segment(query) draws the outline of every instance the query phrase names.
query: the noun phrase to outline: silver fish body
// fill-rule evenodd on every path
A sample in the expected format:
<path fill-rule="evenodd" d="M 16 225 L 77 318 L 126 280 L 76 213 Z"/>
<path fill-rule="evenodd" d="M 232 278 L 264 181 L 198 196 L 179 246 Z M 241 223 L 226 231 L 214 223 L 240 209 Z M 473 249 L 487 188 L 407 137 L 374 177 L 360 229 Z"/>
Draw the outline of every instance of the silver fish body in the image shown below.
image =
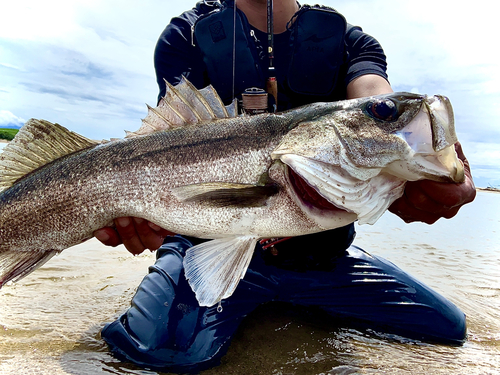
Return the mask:
<path fill-rule="evenodd" d="M 463 166 L 456 156 L 453 145 L 456 141 L 451 106 L 446 98 L 400 93 L 333 103 L 317 103 L 278 114 L 266 114 L 249 117 L 228 117 L 224 115 L 202 114 L 193 101 L 207 101 L 187 83 L 177 90 L 173 88 L 169 91 L 172 98 L 151 111 L 144 125 L 154 128 L 152 132 L 143 130 L 125 139 L 98 144 L 43 120 L 30 120 L 0 157 L 0 174 L 5 190 L 0 193 L 0 286 L 10 280 L 22 277 L 41 265 L 53 255 L 90 237 L 95 230 L 111 224 L 114 218 L 125 216 L 141 217 L 176 233 L 213 239 L 189 250 L 185 260 L 186 275 L 201 305 L 210 306 L 231 295 L 248 266 L 256 241 L 262 238 L 297 236 L 340 227 L 357 220 L 361 223 L 374 223 L 394 200 L 401 195 L 406 181 L 425 178 L 441 181 L 459 182 L 463 180 Z M 168 117 L 182 120 L 165 130 L 153 123 Z M 204 103 L 207 112 L 220 110 L 220 106 Z M 53 148 L 60 150 L 55 156 L 51 154 Z M 33 153 L 40 159 L 33 161 Z"/>

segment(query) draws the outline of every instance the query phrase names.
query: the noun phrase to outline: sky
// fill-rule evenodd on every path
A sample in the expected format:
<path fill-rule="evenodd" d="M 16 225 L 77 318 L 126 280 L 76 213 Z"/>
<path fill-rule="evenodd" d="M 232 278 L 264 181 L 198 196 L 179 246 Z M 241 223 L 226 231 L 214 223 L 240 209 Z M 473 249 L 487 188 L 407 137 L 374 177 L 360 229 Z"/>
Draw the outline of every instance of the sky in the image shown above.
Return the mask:
<path fill-rule="evenodd" d="M 157 89 L 153 64 L 153 52 L 158 37 L 171 18 L 194 6 L 195 1 L 152 0 L 129 2 L 114 0 L 24 0 L 20 1 L 1 1 L 0 6 L 0 127 L 6 124 L 22 124 L 30 118 L 41 118 L 58 123 L 89 138 L 106 139 L 124 136 L 124 130 L 136 130 L 147 113 L 146 103 L 156 105 Z M 332 6 L 345 16 L 349 23 L 360 26 L 381 43 L 387 56 L 390 83 L 395 91 L 408 91 L 431 95 L 440 94 L 448 96 L 453 104 L 458 137 L 471 164 L 474 179 L 477 187 L 500 187 L 500 129 L 498 122 L 500 111 L 500 61 L 497 57 L 498 21 L 494 10 L 497 1 L 478 0 L 461 7 L 458 2 L 449 0 L 421 0 L 417 2 L 394 0 L 322 0 L 322 4 Z"/>

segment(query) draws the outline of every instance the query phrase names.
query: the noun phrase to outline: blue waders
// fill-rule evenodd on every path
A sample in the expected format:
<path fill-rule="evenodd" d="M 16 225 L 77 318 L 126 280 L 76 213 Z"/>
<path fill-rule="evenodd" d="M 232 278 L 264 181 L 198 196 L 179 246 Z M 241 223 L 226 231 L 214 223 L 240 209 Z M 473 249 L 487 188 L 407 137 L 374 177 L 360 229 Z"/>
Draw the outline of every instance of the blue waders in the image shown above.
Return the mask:
<path fill-rule="evenodd" d="M 193 245 L 183 237 L 169 237 L 157 253 L 157 260 L 139 287 L 128 310 L 116 321 L 105 326 L 101 334 L 113 353 L 119 357 L 143 366 L 178 372 L 199 371 L 218 364 L 222 356 L 226 353 L 230 340 L 244 317 L 262 303 L 273 301 L 287 302 L 298 305 L 319 307 L 334 319 L 348 319 L 375 330 L 418 340 L 460 345 L 465 340 L 466 332 L 465 316 L 456 306 L 391 263 L 379 257 L 370 255 L 358 247 L 349 245 L 354 235 L 353 227 L 346 227 L 351 233 L 349 243 L 338 246 L 326 255 L 324 251 L 314 254 L 314 250 L 305 248 L 308 236 L 298 237 L 292 241 L 294 247 L 281 251 L 275 257 L 258 245 L 248 271 L 232 296 L 221 302 L 222 311 L 218 312 L 217 305 L 208 308 L 199 306 L 184 276 L 182 261 L 185 250 Z M 302 242 L 296 243 L 300 237 Z"/>

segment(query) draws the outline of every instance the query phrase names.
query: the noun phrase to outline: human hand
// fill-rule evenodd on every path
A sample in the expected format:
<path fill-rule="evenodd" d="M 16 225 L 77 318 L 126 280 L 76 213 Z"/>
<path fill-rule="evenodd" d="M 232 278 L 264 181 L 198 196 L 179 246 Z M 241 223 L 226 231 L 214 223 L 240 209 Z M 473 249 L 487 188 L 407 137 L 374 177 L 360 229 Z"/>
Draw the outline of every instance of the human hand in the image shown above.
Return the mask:
<path fill-rule="evenodd" d="M 158 249 L 162 244 L 165 237 L 169 235 L 175 234 L 141 218 L 122 217 L 114 220 L 115 227 L 108 227 L 102 228 L 94 232 L 94 236 L 105 245 L 114 247 L 123 244 L 129 252 L 135 255 L 142 253 L 145 249 L 154 250 Z"/>
<path fill-rule="evenodd" d="M 450 218 L 456 215 L 462 205 L 473 202 L 476 194 L 475 186 L 472 177 L 469 164 L 462 150 L 460 143 L 456 142 L 455 147 L 459 159 L 463 161 L 465 173 L 465 181 L 461 183 L 443 183 L 427 180 L 413 181 L 406 184 L 404 194 L 389 207 L 389 211 L 397 215 L 408 223 L 416 221 L 424 222 L 428 224 L 432 224 L 442 217 L 446 218 Z"/>

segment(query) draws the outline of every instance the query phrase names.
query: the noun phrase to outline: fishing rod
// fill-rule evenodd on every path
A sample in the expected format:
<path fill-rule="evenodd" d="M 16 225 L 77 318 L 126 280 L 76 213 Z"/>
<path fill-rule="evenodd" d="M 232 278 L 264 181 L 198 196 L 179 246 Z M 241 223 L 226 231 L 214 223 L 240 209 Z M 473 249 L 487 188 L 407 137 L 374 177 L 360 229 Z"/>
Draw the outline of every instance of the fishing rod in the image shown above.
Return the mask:
<path fill-rule="evenodd" d="M 267 25 L 268 47 L 268 57 L 269 61 L 268 70 L 268 78 L 266 84 L 266 90 L 269 94 L 273 96 L 274 100 L 273 108 L 273 112 L 276 112 L 277 108 L 278 100 L 277 98 L 278 94 L 277 82 L 276 77 L 274 63 L 274 40 L 273 17 L 273 0 L 267 0 Z"/>
<path fill-rule="evenodd" d="M 245 113 L 250 114 L 256 114 L 269 111 L 268 96 L 271 95 L 274 100 L 271 106 L 273 112 L 277 112 L 278 94 L 277 81 L 275 72 L 274 61 L 274 38 L 273 15 L 273 0 L 267 0 L 267 30 L 268 44 L 267 48 L 269 64 L 268 65 L 268 71 L 266 83 L 266 91 L 255 87 L 247 88 L 242 94 L 242 108 Z M 234 98 L 235 74 L 235 38 L 234 33 L 236 21 L 236 0 L 234 0 L 233 17 L 233 96 Z"/>
<path fill-rule="evenodd" d="M 235 63 L 236 55 L 236 23 L 237 7 L 236 0 L 234 0 L 233 11 L 233 30 L 232 40 L 233 44 L 232 49 L 232 98 L 235 98 L 235 81 L 236 61 Z"/>

